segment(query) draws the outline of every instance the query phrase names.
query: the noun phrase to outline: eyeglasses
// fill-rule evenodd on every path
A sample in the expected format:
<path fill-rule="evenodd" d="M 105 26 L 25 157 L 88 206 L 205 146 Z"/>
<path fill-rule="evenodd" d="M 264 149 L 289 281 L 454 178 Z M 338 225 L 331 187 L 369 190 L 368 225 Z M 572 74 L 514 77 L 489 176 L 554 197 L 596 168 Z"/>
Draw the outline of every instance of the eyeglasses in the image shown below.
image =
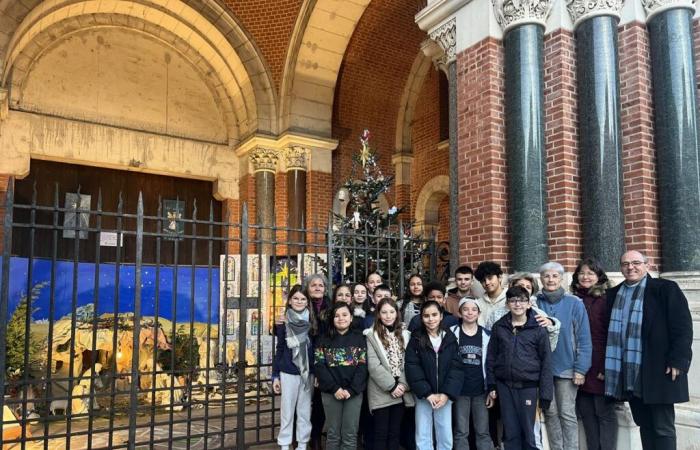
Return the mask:
<path fill-rule="evenodd" d="M 629 267 L 631 266 L 638 267 L 646 263 L 643 261 L 636 260 L 634 261 L 627 261 L 621 262 L 621 266 L 624 267 Z"/>
<path fill-rule="evenodd" d="M 530 300 L 525 298 L 519 297 L 515 297 L 517 298 L 511 298 L 507 299 L 507 302 L 511 304 L 520 303 L 528 303 L 529 301 Z"/>

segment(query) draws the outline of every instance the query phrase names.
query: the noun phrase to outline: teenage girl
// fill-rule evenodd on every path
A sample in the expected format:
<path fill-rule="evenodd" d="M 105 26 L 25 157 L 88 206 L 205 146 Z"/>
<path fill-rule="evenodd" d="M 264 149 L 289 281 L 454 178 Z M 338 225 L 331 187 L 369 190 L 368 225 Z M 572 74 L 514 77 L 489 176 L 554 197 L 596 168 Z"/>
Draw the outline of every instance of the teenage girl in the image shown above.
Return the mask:
<path fill-rule="evenodd" d="M 443 310 L 436 301 L 428 300 L 420 308 L 421 325 L 413 332 L 406 351 L 405 364 L 406 375 L 410 387 L 416 397 L 415 418 L 416 429 L 415 434 L 416 446 L 418 450 L 451 450 L 453 445 L 452 414 L 452 403 L 461 393 L 463 372 L 462 363 L 459 357 L 457 340 L 453 333 L 443 330 L 441 325 L 443 318 Z M 435 429 L 437 447 L 433 447 L 433 429 Z"/>
<path fill-rule="evenodd" d="M 409 277 L 407 291 L 401 305 L 401 311 L 402 323 L 409 324 L 412 318 L 419 314 L 420 308 L 424 300 L 423 283 L 422 277 L 418 274 L 414 274 Z"/>
<path fill-rule="evenodd" d="M 293 440 L 294 420 L 296 411 L 296 436 L 299 450 L 305 450 L 311 434 L 311 401 L 313 393 L 313 352 L 312 337 L 317 333 L 313 310 L 300 285 L 294 285 L 289 293 L 285 313 L 285 322 L 277 325 L 275 331 L 277 343 L 272 376 L 274 393 L 281 394 L 280 428 L 277 441 L 282 450 L 289 450 Z"/>

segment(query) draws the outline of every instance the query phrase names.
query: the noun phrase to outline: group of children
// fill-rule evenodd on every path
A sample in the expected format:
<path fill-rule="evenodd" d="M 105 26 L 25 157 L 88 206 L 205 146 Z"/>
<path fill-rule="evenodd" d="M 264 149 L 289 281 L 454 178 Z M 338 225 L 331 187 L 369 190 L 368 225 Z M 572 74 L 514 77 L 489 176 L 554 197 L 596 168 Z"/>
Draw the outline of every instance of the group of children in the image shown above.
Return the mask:
<path fill-rule="evenodd" d="M 406 297 L 396 302 L 391 291 L 378 273 L 371 273 L 364 284 L 337 285 L 330 300 L 325 297 L 325 281 L 321 275 L 312 275 L 305 282 L 305 289 L 296 284 L 289 292 L 284 319 L 276 324 L 277 347 L 273 364 L 273 389 L 281 398 L 281 423 L 277 441 L 283 450 L 291 449 L 295 425 L 297 449 L 320 448 L 321 431 L 326 428 L 326 450 L 355 449 L 362 433 L 365 449 L 440 449 L 468 449 L 471 419 L 477 450 L 493 449 L 488 409 L 498 402 L 506 450 L 541 449 L 541 435 L 536 418 L 537 407 L 547 410 L 553 399 L 552 349 L 556 344 L 559 322 L 532 306 L 533 280 L 511 280 L 511 286 L 505 292 L 505 304 L 493 307 L 478 300 L 470 290 L 472 271 L 459 268 L 456 277 L 457 288 L 448 295 L 442 283 L 432 282 L 425 286 L 419 274 L 409 277 Z"/>

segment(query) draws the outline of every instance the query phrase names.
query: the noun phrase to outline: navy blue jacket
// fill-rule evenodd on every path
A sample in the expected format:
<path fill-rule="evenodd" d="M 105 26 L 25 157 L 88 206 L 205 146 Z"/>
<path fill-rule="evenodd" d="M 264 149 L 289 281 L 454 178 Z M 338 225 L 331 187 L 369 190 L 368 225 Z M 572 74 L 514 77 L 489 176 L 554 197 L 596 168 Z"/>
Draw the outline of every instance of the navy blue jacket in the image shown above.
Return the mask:
<path fill-rule="evenodd" d="M 286 328 L 285 324 L 278 324 L 280 325 L 275 325 L 276 349 L 272 367 L 272 378 L 279 378 L 281 372 L 293 375 L 298 375 L 300 374 L 299 370 L 293 362 L 292 356 L 292 352 L 286 344 Z M 310 335 L 311 345 L 308 346 L 309 373 L 313 373 L 314 357 L 314 352 L 313 340 Z"/>
<path fill-rule="evenodd" d="M 506 314 L 493 325 L 487 353 L 486 371 L 488 390 L 494 390 L 497 381 L 509 384 L 514 387 L 538 387 L 540 400 L 547 406 L 553 397 L 553 379 L 551 361 L 551 349 L 547 331 L 537 323 L 534 312 L 530 309 L 527 313 L 527 320 L 524 326 L 513 328 L 511 313 Z"/>
<path fill-rule="evenodd" d="M 458 353 L 458 344 L 454 334 L 448 331 L 443 331 L 443 339 L 437 354 L 430 344 L 429 348 L 420 345 L 419 336 L 421 332 L 417 331 L 412 334 L 406 350 L 405 361 L 405 374 L 411 390 L 418 398 L 424 399 L 433 394 L 439 393 L 446 394 L 451 400 L 455 400 L 461 393 L 463 378 L 463 364 Z"/>

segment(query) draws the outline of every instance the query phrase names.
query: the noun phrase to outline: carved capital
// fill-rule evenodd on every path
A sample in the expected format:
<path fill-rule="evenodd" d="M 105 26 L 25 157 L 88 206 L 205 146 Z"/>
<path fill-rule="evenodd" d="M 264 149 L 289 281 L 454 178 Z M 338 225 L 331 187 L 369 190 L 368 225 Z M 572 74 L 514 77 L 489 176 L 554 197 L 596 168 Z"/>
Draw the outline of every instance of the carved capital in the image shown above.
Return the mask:
<path fill-rule="evenodd" d="M 287 148 L 285 154 L 285 159 L 287 170 L 298 170 L 307 171 L 307 157 L 308 151 L 306 148 L 299 146 L 292 146 Z"/>
<path fill-rule="evenodd" d="M 642 3 L 647 14 L 647 22 L 655 15 L 667 10 L 677 8 L 686 8 L 695 11 L 695 0 L 642 0 Z"/>
<path fill-rule="evenodd" d="M 441 55 L 434 59 L 434 61 L 438 66 L 442 65 L 446 66 L 456 61 L 456 18 L 451 19 L 438 27 L 430 33 L 430 39 L 436 42 L 439 46 L 443 53 Z"/>
<path fill-rule="evenodd" d="M 504 33 L 517 26 L 527 24 L 538 24 L 544 27 L 553 5 L 553 0 L 492 0 L 495 16 L 498 23 L 503 29 Z"/>
<path fill-rule="evenodd" d="M 606 15 L 613 16 L 619 19 L 621 10 L 624 2 L 623 0 L 568 0 L 566 1 L 568 11 L 575 28 L 581 23 L 587 19 L 597 16 Z"/>
<path fill-rule="evenodd" d="M 275 150 L 262 147 L 258 147 L 249 154 L 249 158 L 253 166 L 255 172 L 265 171 L 272 172 L 276 172 L 276 167 L 279 157 Z"/>

